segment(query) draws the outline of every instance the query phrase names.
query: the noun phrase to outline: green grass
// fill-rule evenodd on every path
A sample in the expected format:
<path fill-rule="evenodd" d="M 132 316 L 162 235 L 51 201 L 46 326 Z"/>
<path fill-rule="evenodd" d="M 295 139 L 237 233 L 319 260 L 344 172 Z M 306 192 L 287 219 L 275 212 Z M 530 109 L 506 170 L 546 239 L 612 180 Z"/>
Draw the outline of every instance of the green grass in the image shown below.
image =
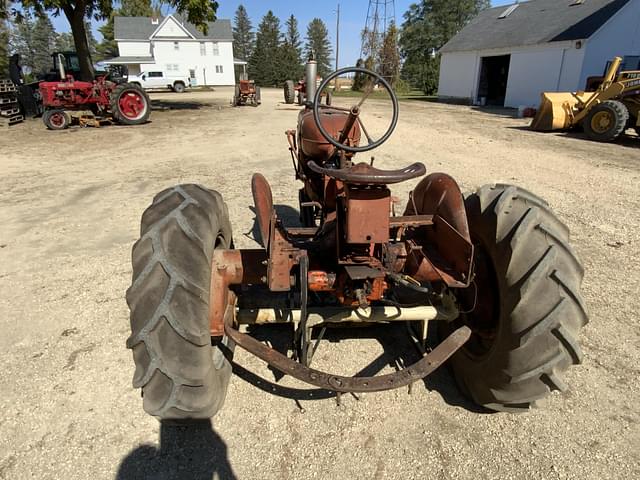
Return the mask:
<path fill-rule="evenodd" d="M 412 90 L 405 93 L 397 93 L 398 98 L 400 101 L 407 100 L 430 101 L 432 102 L 437 100 L 437 96 L 429 96 L 418 90 Z M 350 90 L 342 90 L 337 92 L 333 92 L 333 97 L 348 98 L 360 98 L 363 96 L 363 92 L 359 92 Z M 376 91 L 371 94 L 369 98 L 378 99 L 389 99 L 387 92 L 383 90 L 379 91 Z"/>

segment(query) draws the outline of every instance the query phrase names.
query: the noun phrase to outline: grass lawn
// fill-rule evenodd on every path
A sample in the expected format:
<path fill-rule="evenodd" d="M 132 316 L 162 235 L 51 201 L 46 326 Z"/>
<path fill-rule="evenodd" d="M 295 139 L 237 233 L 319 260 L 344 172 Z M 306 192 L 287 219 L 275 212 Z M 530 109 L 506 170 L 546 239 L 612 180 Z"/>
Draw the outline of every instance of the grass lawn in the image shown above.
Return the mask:
<path fill-rule="evenodd" d="M 406 93 L 397 94 L 399 100 L 411 100 L 428 101 L 433 102 L 437 101 L 437 96 L 426 95 L 422 92 L 418 90 L 412 90 Z M 363 96 L 363 92 L 359 92 L 350 90 L 340 90 L 342 91 L 333 92 L 334 97 L 347 97 L 359 98 Z M 385 89 L 373 92 L 370 96 L 370 98 L 381 99 L 390 99 Z"/>

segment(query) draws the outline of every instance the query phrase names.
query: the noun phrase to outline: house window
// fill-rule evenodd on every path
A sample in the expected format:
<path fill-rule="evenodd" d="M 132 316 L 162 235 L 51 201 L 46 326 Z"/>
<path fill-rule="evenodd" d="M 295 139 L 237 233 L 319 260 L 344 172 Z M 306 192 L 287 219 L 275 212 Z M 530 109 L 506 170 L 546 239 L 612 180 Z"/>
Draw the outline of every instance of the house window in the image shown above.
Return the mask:
<path fill-rule="evenodd" d="M 169 71 L 178 71 L 179 69 L 179 68 L 178 64 L 166 64 L 166 70 Z"/>
<path fill-rule="evenodd" d="M 174 50 L 177 51 L 179 50 L 179 42 L 175 41 L 174 43 L 173 41 Z"/>
<path fill-rule="evenodd" d="M 200 42 L 200 54 L 201 56 L 205 56 L 206 54 L 206 46 L 205 42 Z"/>
<path fill-rule="evenodd" d="M 215 66 L 216 72 L 216 73 L 220 73 L 220 74 L 224 73 L 223 70 L 223 66 L 221 65 L 217 65 Z"/>
<path fill-rule="evenodd" d="M 219 56 L 219 46 L 218 42 L 213 42 L 212 45 L 212 52 L 213 56 Z"/>

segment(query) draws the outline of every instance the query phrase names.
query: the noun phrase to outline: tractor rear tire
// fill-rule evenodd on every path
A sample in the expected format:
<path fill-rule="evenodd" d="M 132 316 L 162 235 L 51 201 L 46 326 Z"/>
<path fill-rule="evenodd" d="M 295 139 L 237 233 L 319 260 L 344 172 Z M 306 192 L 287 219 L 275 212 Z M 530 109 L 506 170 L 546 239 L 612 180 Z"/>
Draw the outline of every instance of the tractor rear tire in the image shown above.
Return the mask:
<path fill-rule="evenodd" d="M 132 386 L 142 389 L 144 410 L 163 420 L 205 419 L 214 416 L 224 403 L 231 373 L 231 360 L 234 345 L 226 336 L 219 340 L 210 337 L 209 320 L 209 302 L 212 254 L 216 248 L 231 248 L 232 236 L 227 207 L 219 193 L 196 185 L 182 185 L 165 190 L 157 195 L 142 216 L 141 236 L 132 249 L 133 279 L 126 296 L 129 307 L 132 333 L 127 342 L 127 347 L 132 349 L 136 368 Z"/>
<path fill-rule="evenodd" d="M 241 104 L 241 94 L 239 85 L 236 85 L 234 90 L 234 94 L 233 101 L 234 106 L 240 106 Z"/>
<path fill-rule="evenodd" d="M 147 123 L 151 110 L 151 103 L 149 97 L 143 88 L 135 84 L 129 83 L 124 83 L 117 86 L 110 95 L 110 109 L 115 120 L 119 123 L 125 125 L 137 125 Z"/>
<path fill-rule="evenodd" d="M 295 103 L 295 94 L 296 94 L 294 86 L 294 82 L 291 80 L 287 80 L 284 84 L 284 99 L 286 104 L 291 104 Z"/>
<path fill-rule="evenodd" d="M 474 331 L 469 341 L 451 357 L 450 363 L 458 385 L 474 402 L 491 410 L 517 412 L 525 411 L 555 390 L 565 391 L 568 387 L 562 376 L 570 366 L 581 362 L 582 355 L 578 342 L 579 331 L 589 320 L 579 291 L 583 276 L 583 267 L 568 243 L 569 235 L 567 227 L 553 214 L 544 200 L 525 190 L 509 185 L 489 185 L 468 196 L 465 202 L 472 241 L 475 245 L 475 281 L 470 287 L 458 293 L 462 311 L 471 311 L 452 323 L 441 322 L 441 333 L 447 334 L 464 323 Z"/>
<path fill-rule="evenodd" d="M 326 94 L 325 102 L 327 106 L 331 106 L 332 102 L 332 93 L 328 90 L 327 89 Z"/>
<path fill-rule="evenodd" d="M 61 130 L 66 129 L 70 126 L 71 122 L 71 118 L 69 114 L 63 110 L 59 109 L 54 109 L 50 110 L 46 110 L 43 114 L 42 118 L 45 125 L 49 130 Z"/>
<path fill-rule="evenodd" d="M 626 106 L 621 102 L 614 100 L 605 101 L 594 107 L 592 109 L 584 120 L 583 125 L 584 130 L 588 137 L 593 140 L 603 142 L 611 142 L 617 139 L 626 130 L 630 114 Z M 599 123 L 599 119 L 606 119 L 604 124 Z"/>

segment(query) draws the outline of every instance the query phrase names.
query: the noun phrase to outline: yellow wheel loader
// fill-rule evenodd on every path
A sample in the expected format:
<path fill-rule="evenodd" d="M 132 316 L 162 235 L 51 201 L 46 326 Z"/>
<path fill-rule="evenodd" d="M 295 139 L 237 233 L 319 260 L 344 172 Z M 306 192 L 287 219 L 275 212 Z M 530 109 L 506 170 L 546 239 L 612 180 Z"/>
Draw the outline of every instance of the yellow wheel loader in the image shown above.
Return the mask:
<path fill-rule="evenodd" d="M 622 57 L 616 57 L 612 62 L 601 84 L 595 92 L 559 93 L 543 93 L 541 103 L 531 125 L 531 129 L 538 131 L 568 130 L 581 125 L 589 139 L 604 142 L 614 141 L 629 128 L 634 128 L 640 136 L 640 70 L 618 72 L 622 61 Z"/>

